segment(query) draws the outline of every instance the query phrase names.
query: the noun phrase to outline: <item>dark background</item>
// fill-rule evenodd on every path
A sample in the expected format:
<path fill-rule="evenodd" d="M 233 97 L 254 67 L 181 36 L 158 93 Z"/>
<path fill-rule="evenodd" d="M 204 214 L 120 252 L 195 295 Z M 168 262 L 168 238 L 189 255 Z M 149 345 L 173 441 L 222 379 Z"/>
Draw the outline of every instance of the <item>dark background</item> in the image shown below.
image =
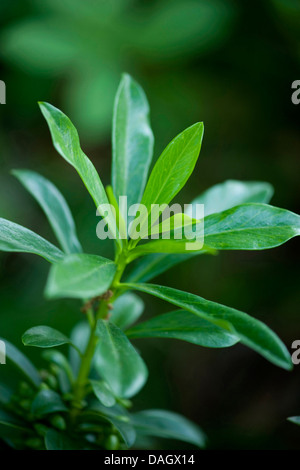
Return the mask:
<path fill-rule="evenodd" d="M 83 148 L 97 168 L 104 183 L 109 183 L 111 155 L 110 135 L 113 100 L 122 71 L 126 71 L 138 80 L 147 93 L 151 108 L 151 119 L 156 138 L 155 159 L 171 138 L 194 122 L 203 120 L 205 127 L 204 143 L 196 170 L 177 200 L 184 204 L 210 186 L 228 179 L 269 181 L 276 188 L 272 204 L 299 212 L 299 161 L 300 147 L 299 124 L 300 107 L 291 103 L 291 83 L 300 77 L 300 2 L 296 0 L 279 0 L 242 2 L 226 0 L 159 0 L 155 1 L 127 0 L 102 1 L 58 0 L 0 0 L 0 77 L 7 85 L 7 104 L 0 107 L 0 215 L 30 228 L 54 242 L 53 236 L 44 217 L 36 204 L 9 173 L 12 168 L 31 168 L 53 180 L 66 197 L 74 214 L 80 238 L 86 251 L 110 255 L 112 246 L 95 238 L 97 220 L 93 203 L 75 172 L 59 156 L 52 147 L 48 130 L 37 106 L 38 99 L 48 101 L 64 110 L 78 128 Z M 241 345 L 221 350 L 209 350 L 173 340 L 147 340 L 136 342 L 149 366 L 151 379 L 135 400 L 136 408 L 164 407 L 181 413 L 198 423 L 209 435 L 209 447 L 215 449 L 300 449 L 300 428 L 286 421 L 287 416 L 300 414 L 300 365 L 290 373 L 280 370 Z M 219 256 L 195 258 L 161 276 L 157 282 L 193 292 L 211 300 L 240 309 L 262 320 L 278 333 L 289 349 L 294 339 L 300 339 L 299 302 L 299 244 L 296 238 L 284 246 L 265 252 L 222 252 Z M 1 253 L 0 261 L 0 334 L 21 347 L 20 335 L 28 328 L 38 324 L 48 324 L 68 333 L 74 323 L 81 318 L 76 301 L 44 301 L 43 292 L 48 270 L 47 262 L 31 255 Z M 170 306 L 146 296 L 146 317 L 169 310 Z M 39 354 L 28 351 L 37 363 Z M 1 367 L 0 375 L 8 374 L 8 368 Z"/>

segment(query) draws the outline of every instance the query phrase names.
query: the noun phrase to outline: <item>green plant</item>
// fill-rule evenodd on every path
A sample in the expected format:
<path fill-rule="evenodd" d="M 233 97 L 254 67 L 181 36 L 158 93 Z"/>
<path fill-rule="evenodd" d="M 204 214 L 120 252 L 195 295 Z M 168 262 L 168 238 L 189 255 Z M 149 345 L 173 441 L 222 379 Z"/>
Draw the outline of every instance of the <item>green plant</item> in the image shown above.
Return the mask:
<path fill-rule="evenodd" d="M 93 254 L 83 253 L 69 208 L 55 185 L 33 171 L 15 170 L 14 174 L 42 207 L 60 244 L 61 250 L 29 229 L 0 218 L 0 250 L 36 253 L 52 263 L 45 291 L 47 298 L 73 298 L 82 300 L 86 321 L 75 326 L 69 337 L 48 326 L 35 326 L 24 333 L 22 344 L 45 349 L 42 355 L 47 367 L 40 371 L 14 346 L 6 340 L 6 355 L 24 374 L 25 379 L 14 392 L 1 384 L 0 437 L 15 448 L 58 449 L 122 449 L 134 445 L 137 436 L 154 436 L 178 439 L 203 447 L 206 438 L 199 428 L 177 414 L 162 410 L 130 411 L 132 398 L 145 384 L 148 373 L 144 361 L 131 343 L 131 339 L 152 337 L 175 338 L 206 347 L 219 348 L 232 346 L 240 341 L 274 364 L 287 370 L 292 368 L 290 354 L 276 334 L 260 321 L 242 312 L 204 299 L 196 295 L 171 288 L 147 283 L 154 276 L 191 257 L 203 254 L 215 254 L 220 250 L 260 250 L 278 246 L 300 233 L 300 217 L 294 213 L 268 205 L 274 191 L 268 183 L 228 181 L 213 187 L 195 199 L 191 205 L 204 204 L 204 244 L 201 248 L 187 237 L 191 230 L 196 232 L 203 228 L 203 222 L 182 214 L 170 218 L 172 224 L 165 239 L 163 222 L 155 226 L 160 238 L 151 241 L 130 238 L 117 199 L 125 194 L 130 204 L 141 202 L 147 209 L 146 216 L 139 219 L 140 233 L 148 234 L 146 227 L 153 210 L 153 204 L 169 204 L 184 185 L 194 169 L 200 151 L 203 134 L 203 123 L 197 123 L 183 131 L 165 149 L 157 161 L 146 184 L 153 148 L 153 137 L 149 122 L 149 107 L 142 89 L 130 76 L 124 75 L 117 93 L 114 110 L 112 184 L 105 189 L 92 163 L 81 149 L 77 132 L 70 120 L 59 110 L 47 103 L 40 103 L 41 110 L 49 126 L 55 148 L 77 171 L 109 228 L 115 247 L 115 261 Z M 132 326 L 143 312 L 143 301 L 131 291 L 138 291 L 155 296 L 176 306 L 177 310 L 158 316 Z M 70 347 L 69 358 L 55 348 L 66 344 Z M 187 252 L 186 245 L 188 239 L 193 249 Z M 182 239 L 176 236 L 187 228 Z M 137 212 L 134 222 L 141 215 Z M 159 221 L 157 216 L 151 223 Z"/>

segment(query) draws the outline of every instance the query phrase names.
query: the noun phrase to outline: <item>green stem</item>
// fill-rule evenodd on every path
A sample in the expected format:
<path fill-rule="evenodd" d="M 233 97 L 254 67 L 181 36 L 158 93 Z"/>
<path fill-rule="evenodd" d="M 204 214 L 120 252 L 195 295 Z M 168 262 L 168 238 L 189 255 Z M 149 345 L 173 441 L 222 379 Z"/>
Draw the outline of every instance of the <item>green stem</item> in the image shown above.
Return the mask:
<path fill-rule="evenodd" d="M 86 387 L 91 367 L 91 365 L 98 339 L 96 332 L 97 320 L 106 318 L 108 311 L 108 303 L 114 302 L 117 292 L 117 288 L 127 263 L 127 257 L 123 252 L 118 255 L 116 263 L 118 267 L 110 288 L 110 290 L 114 293 L 110 299 L 101 301 L 99 307 L 99 308 L 92 325 L 91 322 L 91 312 L 89 318 L 89 322 L 91 326 L 91 332 L 87 346 L 82 358 L 77 378 L 74 385 L 74 394 L 72 416 L 74 419 L 83 405 L 83 401 L 86 395 L 87 391 Z"/>
<path fill-rule="evenodd" d="M 87 346 L 82 358 L 77 378 L 74 385 L 74 393 L 73 406 L 72 417 L 75 418 L 78 412 L 82 407 L 83 403 L 86 393 L 86 386 L 88 379 L 91 367 L 92 360 L 94 355 L 96 346 L 98 341 L 98 337 L 96 336 L 96 332 L 97 320 L 101 318 L 105 318 L 108 311 L 107 302 L 103 300 L 100 304 L 99 310 L 97 314 L 96 319 L 92 328 Z"/>

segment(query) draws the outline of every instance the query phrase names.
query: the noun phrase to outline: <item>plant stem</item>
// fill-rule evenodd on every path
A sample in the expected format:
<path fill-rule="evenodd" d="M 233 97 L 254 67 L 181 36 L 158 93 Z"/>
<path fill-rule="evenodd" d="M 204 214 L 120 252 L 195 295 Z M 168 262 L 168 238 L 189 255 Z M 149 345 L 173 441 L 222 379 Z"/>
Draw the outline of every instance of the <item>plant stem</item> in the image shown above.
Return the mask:
<path fill-rule="evenodd" d="M 78 412 L 82 407 L 82 402 L 85 397 L 86 393 L 86 386 L 91 367 L 92 360 L 94 355 L 96 346 L 98 341 L 98 337 L 96 336 L 96 332 L 97 320 L 106 316 L 108 311 L 107 301 L 103 300 L 100 305 L 93 327 L 92 327 L 88 343 L 85 351 L 83 355 L 78 374 L 76 381 L 74 385 L 74 395 L 73 404 L 72 417 L 75 418 Z"/>
<path fill-rule="evenodd" d="M 100 319 L 105 319 L 108 313 L 108 303 L 114 302 L 117 292 L 117 287 L 127 264 L 127 253 L 121 252 L 116 259 L 117 269 L 113 280 L 110 289 L 113 293 L 111 299 L 103 299 L 100 303 L 99 308 L 95 317 L 93 324 L 91 322 L 91 311 L 89 317 L 89 321 L 91 328 L 91 332 L 87 346 L 82 358 L 77 378 L 74 385 L 74 389 L 73 409 L 71 413 L 71 416 L 74 421 L 80 409 L 82 408 L 84 399 L 86 394 L 86 386 L 88 379 L 95 350 L 98 340 L 96 333 L 97 321 Z"/>

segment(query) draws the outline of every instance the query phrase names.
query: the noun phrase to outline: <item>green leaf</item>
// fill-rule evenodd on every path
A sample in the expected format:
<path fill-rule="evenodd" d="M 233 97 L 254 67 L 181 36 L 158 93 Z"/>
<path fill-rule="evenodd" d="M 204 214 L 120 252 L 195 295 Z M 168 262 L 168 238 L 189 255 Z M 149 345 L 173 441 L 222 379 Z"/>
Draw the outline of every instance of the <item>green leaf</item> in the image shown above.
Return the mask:
<path fill-rule="evenodd" d="M 60 155 L 75 168 L 93 199 L 101 215 L 105 216 L 107 222 L 111 233 L 114 239 L 118 240 L 117 232 L 113 213 L 110 208 L 108 199 L 105 190 L 97 172 L 93 164 L 83 152 L 80 146 L 78 134 L 76 129 L 68 117 L 58 109 L 47 103 L 39 103 L 42 112 L 48 124 L 51 134 L 54 146 Z M 106 210 L 102 210 L 105 203 Z"/>
<path fill-rule="evenodd" d="M 121 329 L 125 329 L 133 323 L 139 318 L 142 313 L 144 309 L 144 304 L 141 298 L 136 295 L 132 293 L 126 293 L 121 296 L 114 302 L 113 309 L 109 320 Z"/>
<path fill-rule="evenodd" d="M 181 133 L 170 142 L 157 161 L 151 173 L 141 202 L 146 208 L 150 216 L 152 207 L 151 206 L 155 204 L 168 204 L 184 186 L 191 174 L 198 158 L 201 146 L 204 128 L 202 123 L 196 123 Z M 140 222 L 141 227 L 140 231 L 143 233 L 145 229 L 145 223 L 148 223 L 148 219 L 142 219 Z M 150 222 L 154 223 L 155 219 Z"/>
<path fill-rule="evenodd" d="M 49 414 L 57 412 L 64 412 L 68 411 L 59 394 L 50 389 L 48 390 L 41 390 L 36 396 L 32 403 L 31 412 L 35 415 L 39 417 Z"/>
<path fill-rule="evenodd" d="M 27 170 L 14 170 L 13 173 L 23 185 L 37 201 L 45 213 L 52 228 L 62 248 L 65 253 L 73 253 L 82 252 L 82 249 L 77 237 L 75 225 L 70 209 L 65 199 L 52 182 L 35 172 Z"/>
<path fill-rule="evenodd" d="M 57 375 L 59 383 L 63 393 L 69 392 L 74 381 L 74 377 L 73 372 L 69 363 L 65 356 L 58 350 L 51 349 L 49 350 L 45 350 L 42 355 L 43 359 L 57 366 L 58 370 Z"/>
<path fill-rule="evenodd" d="M 16 367 L 37 387 L 40 385 L 41 381 L 40 377 L 36 368 L 26 356 L 13 345 L 8 341 L 0 338 L 5 343 L 6 351 L 6 357 L 13 362 Z"/>
<path fill-rule="evenodd" d="M 194 168 L 200 152 L 204 129 L 203 123 L 196 123 L 182 132 L 171 141 L 162 153 L 155 165 L 151 173 L 141 202 L 146 206 L 149 211 L 151 204 L 168 204 L 184 186 L 191 174 Z"/>
<path fill-rule="evenodd" d="M 206 437 L 201 429 L 193 423 L 179 414 L 164 410 L 152 409 L 154 410 L 145 410 L 131 415 L 131 422 L 139 434 L 151 436 L 156 436 L 166 438 L 179 440 L 190 443 L 202 448 L 205 447 Z"/>
<path fill-rule="evenodd" d="M 25 423 L 9 413 L 5 411 L 0 409 L 0 437 L 4 439 L 22 440 L 28 437 L 28 435 L 32 434 L 32 429 Z"/>
<path fill-rule="evenodd" d="M 244 313 L 237 310 L 214 302 L 208 301 L 196 295 L 167 287 L 148 284 L 123 284 L 125 287 L 135 289 L 153 295 L 194 314 L 224 329 L 228 332 L 235 336 L 244 344 L 263 356 L 272 363 L 287 370 L 291 370 L 293 366 L 289 352 L 277 335 L 262 322 Z"/>
<path fill-rule="evenodd" d="M 157 316 L 145 322 L 141 323 L 126 331 L 126 335 L 130 338 L 149 338 L 153 337 L 160 338 L 172 338 L 182 340 L 201 346 L 213 348 L 222 348 L 232 346 L 238 342 L 238 338 L 229 333 L 223 329 L 203 319 L 196 316 L 188 311 L 180 310 Z"/>
<path fill-rule="evenodd" d="M 195 224 L 199 222 L 199 220 L 195 219 L 184 213 L 179 212 L 172 216 L 163 220 L 162 222 L 151 227 L 151 230 L 149 231 L 149 235 L 154 236 L 152 235 L 164 234 L 168 233 L 172 231 L 179 230 L 187 227 L 191 227 Z"/>
<path fill-rule="evenodd" d="M 260 250 L 275 247 L 280 245 L 292 238 L 300 234 L 300 216 L 287 210 L 264 204 L 244 204 L 218 214 L 214 214 L 205 218 L 205 245 L 214 249 Z"/>
<path fill-rule="evenodd" d="M 149 227 L 145 227 L 144 232 L 140 231 L 139 235 L 141 239 L 155 238 L 159 238 L 158 235 L 161 234 L 163 238 L 170 238 L 168 234 L 175 233 L 183 233 L 184 229 L 191 228 L 197 223 L 200 223 L 201 220 L 195 219 L 184 213 L 180 212 L 168 217 L 163 218 L 162 223 L 156 223 Z"/>
<path fill-rule="evenodd" d="M 273 188 L 269 183 L 261 182 L 243 182 L 232 180 L 228 180 L 209 189 L 192 201 L 190 210 L 186 212 L 192 216 L 192 207 L 197 203 L 204 204 L 204 209 L 205 215 L 222 211 L 241 204 L 248 203 L 268 203 L 273 195 Z M 128 274 L 126 278 L 127 282 L 146 282 L 164 272 L 174 266 L 197 255 L 207 253 L 203 251 L 186 254 L 155 253 L 145 256 L 137 261 Z"/>
<path fill-rule="evenodd" d="M 124 74 L 117 92 L 114 106 L 113 129 L 112 145 L 113 149 L 112 178 L 112 182 L 114 193 L 117 199 L 121 196 L 127 196 L 127 202 L 128 206 L 139 203 L 142 197 L 146 182 L 149 168 L 152 158 L 154 138 L 149 121 L 149 107 L 146 96 L 139 84 L 132 79 L 129 75 Z"/>
<path fill-rule="evenodd" d="M 205 249 L 222 250 L 261 250 L 279 246 L 294 237 L 300 235 L 300 216 L 287 210 L 278 208 L 264 204 L 254 203 L 252 204 L 244 204 L 220 213 L 210 215 L 204 218 L 204 246 L 201 250 Z M 200 223 L 191 229 L 187 228 L 187 238 L 175 239 L 163 239 L 143 244 L 132 251 L 132 257 L 154 252 L 183 253 L 187 251 L 186 245 L 188 240 L 191 249 L 193 243 L 189 230 L 196 231 L 196 235 L 203 231 L 203 223 Z M 195 241 L 195 251 L 198 251 L 197 245 Z"/>
<path fill-rule="evenodd" d="M 70 383 L 72 383 L 74 378 L 72 370 L 68 361 L 64 355 L 60 351 L 56 350 L 47 350 L 42 353 L 43 359 L 44 359 L 56 365 L 57 366 L 62 370 L 64 370 L 70 381 Z"/>
<path fill-rule="evenodd" d="M 2 218 L 0 218 L 0 250 L 7 252 L 21 252 L 37 254 L 52 263 L 58 262 L 59 260 L 63 258 L 63 253 L 55 246 L 29 229 L 15 223 Z"/>
<path fill-rule="evenodd" d="M 269 183 L 263 182 L 245 182 L 234 180 L 228 180 L 224 182 L 213 186 L 194 199 L 191 204 L 191 209 L 186 213 L 192 217 L 192 207 L 198 204 L 203 204 L 205 216 L 226 210 L 241 204 L 250 203 L 269 203 L 274 193 L 273 187 Z"/>
<path fill-rule="evenodd" d="M 82 418 L 84 418 L 86 422 L 92 422 L 99 423 L 102 429 L 103 427 L 103 421 L 107 421 L 113 425 L 117 430 L 124 441 L 127 447 L 131 447 L 134 443 L 136 439 L 136 434 L 135 430 L 130 421 L 130 416 L 128 412 L 124 408 L 117 404 L 111 407 L 106 407 L 100 404 L 102 403 L 98 402 L 93 402 L 91 406 L 87 411 L 82 413 Z"/>
<path fill-rule="evenodd" d="M 95 395 L 104 406 L 109 407 L 115 405 L 116 401 L 114 396 L 108 385 L 103 381 L 90 380 L 90 383 L 92 387 L 93 391 Z"/>
<path fill-rule="evenodd" d="M 95 366 L 97 370 L 110 387 L 115 395 L 124 398 L 129 398 L 137 393 L 143 386 L 147 379 L 148 373 L 145 365 L 143 361 L 123 332 L 115 325 L 104 320 L 98 320 L 96 333 L 100 340 L 97 346 L 95 356 Z"/>
<path fill-rule="evenodd" d="M 63 334 L 57 330 L 50 327 L 41 325 L 31 328 L 24 333 L 22 337 L 22 341 L 25 346 L 32 346 L 42 348 L 49 348 L 65 344 L 70 343 L 70 339 Z"/>
<path fill-rule="evenodd" d="M 48 298 L 56 298 L 65 297 L 86 299 L 103 294 L 109 288 L 114 276 L 116 269 L 116 265 L 109 259 L 94 255 L 82 254 L 72 254 L 65 257 L 60 263 L 53 265 L 50 271 L 46 287 L 45 293 Z"/>
<path fill-rule="evenodd" d="M 51 429 L 49 430 L 48 430 L 45 436 L 45 446 L 47 450 L 82 450 L 82 447 L 68 437 L 66 434 Z"/>
<path fill-rule="evenodd" d="M 72 342 L 77 348 L 83 354 L 88 343 L 91 331 L 90 325 L 86 321 L 82 321 L 75 326 L 72 330 L 70 336 Z M 77 350 L 72 347 L 69 351 L 69 358 L 72 369 L 75 376 L 78 375 L 79 370 L 81 361 L 80 355 L 79 355 Z"/>
<path fill-rule="evenodd" d="M 300 416 L 294 416 L 287 418 L 287 420 L 295 424 L 300 425 Z"/>

